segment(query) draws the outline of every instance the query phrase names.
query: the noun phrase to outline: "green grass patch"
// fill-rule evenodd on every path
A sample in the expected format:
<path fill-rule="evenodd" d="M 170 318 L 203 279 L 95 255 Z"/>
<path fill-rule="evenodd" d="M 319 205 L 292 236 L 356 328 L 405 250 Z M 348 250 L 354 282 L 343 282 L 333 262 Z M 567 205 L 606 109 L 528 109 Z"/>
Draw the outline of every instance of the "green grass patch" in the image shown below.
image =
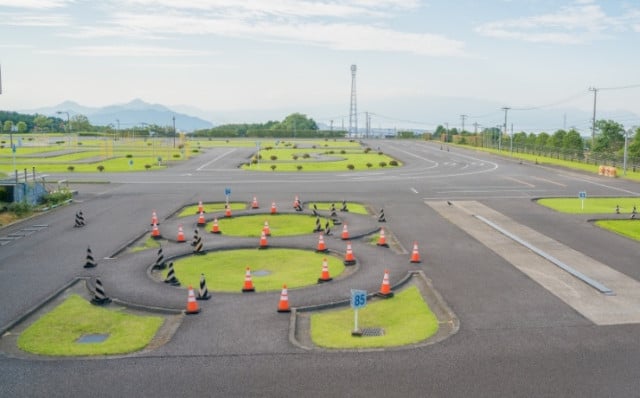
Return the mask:
<path fill-rule="evenodd" d="M 559 212 L 575 214 L 594 214 L 615 213 L 616 205 L 620 206 L 620 213 L 631 213 L 635 204 L 637 211 L 640 211 L 640 198 L 635 197 L 619 197 L 615 198 L 607 197 L 587 197 L 584 201 L 584 209 L 581 208 L 581 199 L 576 198 L 544 198 L 537 201 L 540 205 L 550 208 Z"/>
<path fill-rule="evenodd" d="M 351 308 L 340 310 L 323 312 L 311 315 L 311 339 L 317 346 L 328 348 L 368 348 L 401 346 L 420 342 L 434 335 L 438 330 L 439 326 L 437 318 L 429 308 L 416 287 L 412 286 L 396 294 L 394 298 L 369 302 L 365 308 L 359 310 L 359 328 L 384 328 L 384 336 L 356 337 L 351 335 L 354 325 L 354 312 Z"/>
<path fill-rule="evenodd" d="M 221 212 L 225 210 L 225 202 L 216 202 L 214 203 L 203 203 L 203 209 L 205 213 L 210 213 Z M 184 208 L 178 215 L 178 217 L 184 217 L 191 216 L 199 214 L 198 211 L 198 205 L 192 205 Z M 247 204 L 242 202 L 232 202 L 228 205 L 230 205 L 232 211 L 239 210 L 243 210 L 247 208 Z"/>
<path fill-rule="evenodd" d="M 50 312 L 44 315 L 25 330 L 18 338 L 18 348 L 31 353 L 42 355 L 65 356 L 103 355 L 122 354 L 137 351 L 145 347 L 151 340 L 163 323 L 163 318 L 155 316 L 134 316 L 120 311 L 95 306 L 77 295 L 72 295 Z M 108 334 L 109 336 L 105 341 L 98 343 L 77 343 L 78 338 L 87 334 Z"/>
<path fill-rule="evenodd" d="M 228 250 L 210 252 L 203 255 L 195 255 L 179 259 L 173 262 L 176 275 L 184 287 L 191 286 L 199 286 L 200 274 L 205 273 L 208 289 L 213 291 L 228 292 L 240 292 L 243 286 L 246 266 L 252 269 L 252 280 L 257 292 L 281 290 L 283 284 L 287 284 L 288 288 L 296 288 L 316 284 L 321 272 L 323 259 L 327 258 L 330 275 L 335 278 L 345 270 L 341 259 L 326 254 L 303 250 L 270 248 L 265 250 L 252 249 Z M 266 275 L 261 275 L 263 270 Z"/>
<path fill-rule="evenodd" d="M 367 208 L 363 205 L 359 203 L 351 202 L 346 203 L 349 213 L 364 215 L 368 215 Z M 307 205 L 312 207 L 314 203 L 317 205 L 318 210 L 329 211 L 331 207 L 331 202 L 310 202 Z M 342 206 L 342 202 L 334 202 L 336 208 L 336 212 L 339 214 Z"/>
<path fill-rule="evenodd" d="M 155 239 L 152 237 L 148 237 L 146 240 L 139 245 L 133 246 L 135 247 L 130 248 L 129 252 L 137 252 L 142 251 L 153 248 L 159 248 L 160 246 L 160 241 Z"/>
<path fill-rule="evenodd" d="M 596 225 L 600 227 L 611 231 L 635 240 L 640 241 L 640 220 L 600 220 L 595 222 Z"/>
<path fill-rule="evenodd" d="M 280 237 L 307 234 L 313 233 L 316 217 L 311 215 L 301 214 L 259 214 L 255 215 L 251 215 L 228 218 L 218 218 L 218 224 L 222 234 L 231 236 L 260 237 L 265 221 L 268 221 L 270 229 L 271 235 Z M 205 228 L 210 232 L 213 222 L 209 222 Z M 324 227 L 325 219 L 321 217 L 322 227 Z"/>

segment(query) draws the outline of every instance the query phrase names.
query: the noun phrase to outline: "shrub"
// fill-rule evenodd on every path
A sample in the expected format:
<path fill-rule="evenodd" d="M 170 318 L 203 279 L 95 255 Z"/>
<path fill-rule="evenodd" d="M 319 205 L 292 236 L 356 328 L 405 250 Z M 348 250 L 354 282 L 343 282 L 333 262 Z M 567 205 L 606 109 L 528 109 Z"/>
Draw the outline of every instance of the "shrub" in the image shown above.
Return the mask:
<path fill-rule="evenodd" d="M 303 168 L 303 166 L 301 165 L 297 165 L 296 167 L 298 171 L 302 170 Z"/>
<path fill-rule="evenodd" d="M 146 170 L 149 170 L 152 166 L 149 164 L 145 164 L 145 166 L 144 166 Z"/>
<path fill-rule="evenodd" d="M 66 142 L 62 140 L 58 140 L 60 141 L 55 141 L 55 143 L 61 145 L 59 144 L 63 144 Z"/>
<path fill-rule="evenodd" d="M 382 151 L 378 151 L 378 155 L 383 155 L 384 153 Z"/>
<path fill-rule="evenodd" d="M 84 144 L 82 142 L 78 142 L 77 144 L 78 146 L 82 146 Z"/>
<path fill-rule="evenodd" d="M 372 164 L 368 162 L 367 164 L 366 162 L 366 167 L 369 168 L 371 168 L 373 165 Z"/>
<path fill-rule="evenodd" d="M 272 171 L 276 171 L 275 170 L 277 166 L 278 165 L 272 164 L 270 167 Z"/>
<path fill-rule="evenodd" d="M 364 149 L 364 153 L 368 153 L 372 150 L 370 149 L 372 148 L 368 147 Z"/>
<path fill-rule="evenodd" d="M 199 151 L 199 149 L 194 149 L 193 148 L 192 153 L 198 153 Z"/>
<path fill-rule="evenodd" d="M 304 159 L 306 159 L 310 158 L 310 155 L 308 153 L 304 153 L 303 156 Z"/>
<path fill-rule="evenodd" d="M 297 149 L 298 147 L 297 143 L 296 145 L 295 143 L 292 147 L 293 149 Z"/>
<path fill-rule="evenodd" d="M 49 206 L 58 204 L 63 202 L 72 198 L 72 192 L 67 189 L 61 189 L 61 190 L 48 193 L 43 196 L 41 200 L 43 204 L 45 204 Z"/>
<path fill-rule="evenodd" d="M 389 163 L 390 166 L 398 166 L 398 162 L 395 160 L 391 160 Z"/>
<path fill-rule="evenodd" d="M 356 167 L 352 164 L 348 164 L 346 167 L 350 170 L 354 170 L 355 168 Z"/>
<path fill-rule="evenodd" d="M 8 208 L 10 212 L 12 212 L 18 216 L 23 216 L 29 214 L 32 210 L 32 206 L 30 205 L 25 201 L 23 202 L 14 202 L 10 204 L 9 204 Z"/>
<path fill-rule="evenodd" d="M 178 147 L 178 149 L 183 149 L 184 148 L 184 144 L 179 144 Z"/>
<path fill-rule="evenodd" d="M 379 166 L 382 167 L 386 167 L 387 165 L 387 163 L 383 161 L 379 163 Z"/>
<path fill-rule="evenodd" d="M 97 169 L 99 172 L 103 172 L 105 168 L 103 165 L 99 165 L 98 164 Z"/>
<path fill-rule="evenodd" d="M 346 149 L 345 151 L 344 149 L 340 151 L 340 154 L 346 154 Z"/>
<path fill-rule="evenodd" d="M 297 160 L 299 158 L 298 155 L 294 155 L 296 154 L 292 155 L 293 160 Z"/>
<path fill-rule="evenodd" d="M 315 149 L 316 149 L 316 145 L 312 145 L 312 148 Z"/>
<path fill-rule="evenodd" d="M 276 161 L 278 159 L 276 155 L 271 155 L 270 158 L 272 161 Z"/>
<path fill-rule="evenodd" d="M 174 155 L 173 153 L 173 158 L 179 158 L 182 156 L 179 154 L 175 153 Z"/>
<path fill-rule="evenodd" d="M 125 158 L 126 157 L 127 158 L 131 158 L 134 156 L 131 154 L 126 154 Z"/>
<path fill-rule="evenodd" d="M 267 146 L 262 149 L 269 151 L 267 150 L 271 150 L 274 148 L 271 146 Z"/>
<path fill-rule="evenodd" d="M 69 172 L 73 172 L 75 170 L 75 166 L 71 165 L 70 164 L 67 168 L 67 169 Z"/>
<path fill-rule="evenodd" d="M 147 146 L 151 146 L 152 144 L 152 142 L 147 142 Z"/>
<path fill-rule="evenodd" d="M 257 164 L 258 162 L 258 160 L 254 158 L 251 160 L 251 164 Z"/>

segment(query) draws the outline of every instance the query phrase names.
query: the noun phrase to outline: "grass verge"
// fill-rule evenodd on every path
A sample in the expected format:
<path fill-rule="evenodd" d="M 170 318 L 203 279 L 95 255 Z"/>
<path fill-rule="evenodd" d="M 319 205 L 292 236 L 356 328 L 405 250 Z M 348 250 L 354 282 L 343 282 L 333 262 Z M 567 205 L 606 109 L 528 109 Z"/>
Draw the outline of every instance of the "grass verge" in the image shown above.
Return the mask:
<path fill-rule="evenodd" d="M 151 340 L 162 324 L 163 318 L 155 316 L 137 316 L 124 313 L 118 310 L 96 307 L 77 295 L 72 295 L 56 308 L 43 316 L 26 329 L 18 338 L 18 347 L 23 350 L 34 354 L 58 356 L 108 355 L 130 353 L 144 348 Z M 101 343 L 77 343 L 78 338 L 87 334 L 109 334 L 108 338 Z"/>
<path fill-rule="evenodd" d="M 220 229 L 224 235 L 234 236 L 255 237 L 260 237 L 265 220 L 269 223 L 271 235 L 280 237 L 285 236 L 290 236 L 313 233 L 316 218 L 312 215 L 300 214 L 259 214 L 228 218 L 222 218 L 217 221 Z M 213 222 L 212 222 L 205 227 L 210 232 Z M 321 218 L 323 228 L 325 220 Z"/>
<path fill-rule="evenodd" d="M 611 231 L 635 240 L 640 241 L 640 220 L 600 220 L 595 222 L 596 225 L 600 227 Z"/>
<path fill-rule="evenodd" d="M 356 337 L 351 335 L 354 325 L 354 311 L 350 309 L 323 312 L 311 315 L 311 338 L 315 345 L 327 348 L 370 348 L 400 346 L 416 343 L 423 341 L 436 333 L 439 327 L 437 318 L 430 309 L 415 286 L 412 286 L 398 293 L 392 299 L 379 300 L 368 303 L 364 309 L 359 310 L 359 328 L 366 328 L 378 327 L 384 329 L 384 336 Z"/>
<path fill-rule="evenodd" d="M 225 210 L 225 202 L 215 202 L 213 203 L 203 203 L 203 209 L 205 213 L 210 213 L 221 212 Z M 179 213 L 177 217 L 182 217 L 193 216 L 198 214 L 198 205 L 192 205 L 186 207 Z M 243 210 L 247 208 L 247 204 L 242 202 L 230 202 L 230 206 L 232 211 Z"/>
<path fill-rule="evenodd" d="M 368 212 L 365 206 L 359 203 L 347 202 L 346 204 L 348 209 L 350 213 L 356 214 L 367 215 Z M 330 202 L 317 202 L 316 205 L 318 210 L 329 211 L 331 204 Z M 342 202 L 334 203 L 338 214 L 340 214 L 339 210 L 342 206 Z M 313 203 L 309 203 L 312 209 Z"/>
<path fill-rule="evenodd" d="M 345 270 L 341 259 L 325 254 L 302 250 L 270 248 L 266 250 L 250 249 L 230 250 L 211 252 L 204 255 L 195 255 L 174 261 L 174 267 L 177 278 L 181 281 L 183 286 L 199 286 L 200 275 L 205 274 L 208 289 L 213 291 L 230 292 L 240 292 L 243 286 L 246 266 L 250 267 L 252 271 L 252 281 L 257 292 L 281 290 L 283 284 L 287 284 L 288 288 L 294 288 L 316 284 L 321 272 L 323 258 L 327 259 L 330 275 L 335 278 Z"/>
<path fill-rule="evenodd" d="M 544 206 L 560 212 L 574 214 L 594 214 L 615 213 L 616 206 L 620 206 L 620 213 L 631 213 L 634 205 L 639 212 L 640 210 L 640 198 L 636 197 L 591 197 L 587 197 L 584 201 L 584 209 L 582 208 L 581 199 L 577 198 L 548 198 L 540 199 L 536 202 Z"/>

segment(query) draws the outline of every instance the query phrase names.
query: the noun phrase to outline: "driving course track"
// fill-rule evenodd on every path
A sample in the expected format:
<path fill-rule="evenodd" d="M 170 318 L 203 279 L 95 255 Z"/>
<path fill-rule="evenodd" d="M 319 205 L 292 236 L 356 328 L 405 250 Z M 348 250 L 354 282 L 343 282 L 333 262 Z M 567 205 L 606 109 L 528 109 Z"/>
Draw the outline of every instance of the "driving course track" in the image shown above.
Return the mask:
<path fill-rule="evenodd" d="M 104 359 L 23 358 L 8 354 L 0 356 L 0 395 L 9 397 L 128 396 L 174 397 L 197 394 L 203 396 L 431 396 L 635 396 L 640 386 L 640 324 L 620 322 L 598 325 L 511 263 L 500 248 L 490 247 L 492 239 L 475 239 L 476 220 L 466 220 L 453 212 L 480 213 L 501 223 L 508 219 L 510 228 L 520 225 L 610 268 L 633 284 L 640 280 L 638 243 L 599 229 L 587 221 L 587 216 L 558 214 L 534 204 L 532 197 L 575 196 L 582 190 L 593 196 L 639 195 L 636 183 L 526 164 L 460 148 L 441 149 L 439 144 L 379 140 L 370 144 L 406 163 L 404 167 L 365 172 L 311 173 L 246 172 L 236 169 L 252 152 L 248 149 L 215 148 L 179 166 L 161 172 L 78 177 L 111 181 L 107 184 L 79 184 L 75 203 L 2 230 L 4 236 L 34 224 L 48 226 L 0 247 L 0 326 L 3 330 L 75 278 L 101 275 L 123 281 L 114 291 L 128 287 L 120 265 L 110 268 L 110 261 L 141 260 L 138 270 L 153 262 L 155 251 L 113 256 L 147 229 L 152 208 L 164 223 L 182 205 L 224 200 L 224 188 L 232 188 L 231 201 L 248 201 L 256 195 L 263 206 L 275 200 L 280 207 L 290 205 L 295 194 L 307 202 L 362 202 L 375 211 L 383 208 L 388 222 L 384 226 L 407 252 L 415 240 L 420 244 L 422 264 L 410 266 L 407 253 L 366 254 L 366 266 L 326 289 L 314 288 L 288 292 L 291 306 L 316 303 L 315 293 L 328 295 L 319 300 L 348 298 L 348 288 L 378 290 L 382 268 L 390 267 L 392 286 L 413 269 L 422 270 L 460 321 L 459 332 L 435 344 L 364 352 L 302 349 L 289 341 L 289 316 L 275 313 L 278 293 L 258 293 L 250 299 L 240 295 L 214 296 L 199 315 L 184 318 L 174 336 L 162 347 L 129 356 Z M 86 247 L 90 245 L 99 265 L 93 270 L 83 270 Z M 73 229 L 74 213 L 82 208 L 88 223 L 85 228 Z M 183 296 L 183 291 L 157 285 L 167 291 L 167 305 Z M 521 253 L 522 247 L 509 246 L 506 254 Z M 132 275 L 131 285 L 145 273 Z M 130 295 L 144 297 L 144 290 Z M 306 244 L 300 236 L 295 245 Z"/>

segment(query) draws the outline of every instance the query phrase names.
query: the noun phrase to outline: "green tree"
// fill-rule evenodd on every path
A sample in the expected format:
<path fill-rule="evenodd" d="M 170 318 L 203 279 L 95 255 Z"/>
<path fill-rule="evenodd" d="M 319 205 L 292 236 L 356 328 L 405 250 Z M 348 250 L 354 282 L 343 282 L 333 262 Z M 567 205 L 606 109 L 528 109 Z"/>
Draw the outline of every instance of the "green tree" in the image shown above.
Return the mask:
<path fill-rule="evenodd" d="M 81 131 L 89 131 L 93 128 L 92 127 L 86 115 L 77 114 L 70 118 L 70 126 L 71 130 L 78 132 Z"/>
<path fill-rule="evenodd" d="M 22 133 L 27 132 L 28 128 L 27 123 L 23 121 L 19 121 L 16 126 L 18 131 L 18 132 Z"/>
<path fill-rule="evenodd" d="M 51 125 L 51 121 L 47 116 L 39 114 L 35 116 L 33 121 L 35 125 L 35 130 L 38 132 L 48 131 Z"/>
<path fill-rule="evenodd" d="M 6 120 L 3 124 L 3 131 L 8 132 L 10 132 L 13 126 L 13 122 L 10 120 Z"/>
<path fill-rule="evenodd" d="M 595 142 L 593 148 L 593 153 L 605 154 L 612 154 L 624 147 L 624 129 L 622 125 L 612 120 L 598 120 L 596 123 L 596 129 L 599 131 L 595 138 Z"/>
<path fill-rule="evenodd" d="M 307 116 L 303 114 L 299 113 L 293 113 L 286 117 L 281 123 L 275 124 L 270 129 L 277 130 L 283 130 L 290 131 L 294 132 L 300 130 L 300 131 L 309 130 L 318 130 L 316 122 L 311 118 L 307 118 Z"/>
<path fill-rule="evenodd" d="M 563 141 L 566 134 L 565 130 L 560 129 L 555 132 L 552 136 L 550 136 L 546 143 L 547 150 L 548 149 L 554 151 L 559 151 L 562 149 L 563 145 Z"/>
<path fill-rule="evenodd" d="M 639 127 L 635 129 L 635 134 L 628 146 L 628 157 L 633 161 L 639 161 L 640 159 L 640 127 Z"/>
<path fill-rule="evenodd" d="M 547 147 L 547 141 L 548 141 L 550 137 L 548 133 L 544 132 L 540 132 L 536 137 L 536 139 L 535 143 L 536 149 L 541 150 Z"/>
<path fill-rule="evenodd" d="M 578 157 L 579 158 L 583 157 L 584 146 L 584 142 L 582 138 L 578 132 L 574 129 L 573 129 L 566 133 L 563 139 L 563 143 L 562 148 L 568 153 Z"/>

